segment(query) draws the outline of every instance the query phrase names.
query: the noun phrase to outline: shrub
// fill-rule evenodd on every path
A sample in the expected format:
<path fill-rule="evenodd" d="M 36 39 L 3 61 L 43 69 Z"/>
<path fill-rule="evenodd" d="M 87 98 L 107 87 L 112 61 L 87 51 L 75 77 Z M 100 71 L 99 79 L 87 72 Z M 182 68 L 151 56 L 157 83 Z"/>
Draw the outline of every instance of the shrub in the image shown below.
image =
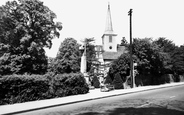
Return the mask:
<path fill-rule="evenodd" d="M 115 89 L 123 89 L 123 81 L 119 73 L 116 73 L 114 78 L 113 83 Z"/>
<path fill-rule="evenodd" d="M 104 84 L 112 84 L 113 81 L 112 80 L 109 74 L 108 74 L 105 79 Z"/>
<path fill-rule="evenodd" d="M 2 93 L 0 93 L 0 104 L 8 104 L 19 103 L 29 101 L 38 100 L 46 98 L 46 94 L 49 88 L 49 82 L 46 78 L 41 75 L 28 75 L 24 74 L 26 75 L 10 75 L 4 76 L 0 78 L 0 92 L 4 92 Z"/>
<path fill-rule="evenodd" d="M 54 77 L 53 82 L 53 88 L 54 96 L 57 97 L 69 96 L 70 95 L 83 94 L 88 93 L 89 89 L 89 88 L 86 82 L 85 83 L 85 79 L 83 75 L 79 73 L 72 73 L 68 74 L 59 74 Z"/>
<path fill-rule="evenodd" d="M 64 74 L 55 75 L 54 73 L 50 72 L 44 75 L 26 75 L 28 74 L 22 75 L 8 75 L 0 77 L 0 92 L 4 92 L 0 94 L 0 105 L 11 104 L 37 100 L 46 99 L 58 97 L 68 96 L 70 95 L 83 94 L 88 93 L 89 89 L 87 84 L 86 83 L 83 75 L 78 73 Z"/>
<path fill-rule="evenodd" d="M 100 83 L 97 77 L 98 76 L 94 76 L 92 80 L 92 86 L 94 86 L 96 88 L 100 88 Z"/>

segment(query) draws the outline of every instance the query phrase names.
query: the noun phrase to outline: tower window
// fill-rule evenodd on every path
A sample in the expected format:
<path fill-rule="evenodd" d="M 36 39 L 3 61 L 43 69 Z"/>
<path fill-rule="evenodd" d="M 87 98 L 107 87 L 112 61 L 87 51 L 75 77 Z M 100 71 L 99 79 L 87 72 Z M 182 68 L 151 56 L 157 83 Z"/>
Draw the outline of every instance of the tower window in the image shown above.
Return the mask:
<path fill-rule="evenodd" d="M 109 36 L 109 42 L 112 42 L 112 36 Z"/>

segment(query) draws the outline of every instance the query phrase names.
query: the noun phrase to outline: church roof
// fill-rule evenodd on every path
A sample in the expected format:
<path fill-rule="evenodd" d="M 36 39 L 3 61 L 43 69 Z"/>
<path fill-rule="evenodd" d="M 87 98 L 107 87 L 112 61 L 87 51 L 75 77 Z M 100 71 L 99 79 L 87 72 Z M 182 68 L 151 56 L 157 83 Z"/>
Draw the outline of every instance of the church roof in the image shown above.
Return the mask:
<path fill-rule="evenodd" d="M 103 59 L 106 60 L 112 60 L 116 59 L 120 56 L 125 53 L 127 53 L 126 47 L 124 46 L 118 46 L 117 52 L 106 52 L 108 51 L 103 52 Z"/>

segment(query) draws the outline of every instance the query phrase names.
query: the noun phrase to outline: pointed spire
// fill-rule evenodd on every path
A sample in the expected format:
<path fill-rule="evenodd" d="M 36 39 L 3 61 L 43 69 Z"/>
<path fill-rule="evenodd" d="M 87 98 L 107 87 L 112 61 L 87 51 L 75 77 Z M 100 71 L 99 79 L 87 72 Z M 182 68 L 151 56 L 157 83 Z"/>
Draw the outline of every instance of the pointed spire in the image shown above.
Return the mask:
<path fill-rule="evenodd" d="M 108 2 L 108 7 L 106 20 L 105 31 L 106 32 L 111 32 L 112 34 L 113 30 L 112 25 L 111 15 L 110 8 L 110 4 Z"/>
<path fill-rule="evenodd" d="M 108 8 L 110 11 L 110 3 L 108 1 Z"/>

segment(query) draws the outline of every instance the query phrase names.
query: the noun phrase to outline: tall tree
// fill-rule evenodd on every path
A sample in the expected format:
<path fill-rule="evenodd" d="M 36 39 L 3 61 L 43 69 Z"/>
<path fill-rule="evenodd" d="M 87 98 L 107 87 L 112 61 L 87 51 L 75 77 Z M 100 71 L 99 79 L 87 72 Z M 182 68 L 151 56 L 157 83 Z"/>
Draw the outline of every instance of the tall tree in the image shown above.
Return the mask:
<path fill-rule="evenodd" d="M 79 46 L 80 46 L 74 38 L 66 38 L 61 44 L 59 48 L 59 50 L 56 57 L 55 66 L 55 72 L 58 73 L 64 73 L 79 72 L 80 70 L 80 53 Z"/>
<path fill-rule="evenodd" d="M 163 52 L 166 52 L 171 54 L 176 48 L 176 45 L 173 43 L 174 42 L 163 37 L 161 37 L 157 39 L 154 41 L 160 48 L 163 48 Z"/>
<path fill-rule="evenodd" d="M 54 70 L 55 58 L 49 57 L 48 56 L 48 61 L 47 72 L 54 72 Z"/>
<path fill-rule="evenodd" d="M 42 74 L 46 72 L 47 70 L 47 58 L 45 54 L 45 52 L 43 48 L 46 47 L 51 48 L 52 44 L 52 39 L 56 37 L 59 37 L 59 32 L 57 31 L 62 29 L 61 23 L 59 22 L 53 22 L 56 17 L 55 13 L 53 12 L 39 0 L 19 0 L 17 1 L 13 1 L 9 2 L 9 1 L 4 5 L 0 7 L 0 74 L 9 74 L 16 73 L 20 74 L 27 73 Z"/>
<path fill-rule="evenodd" d="M 113 81 L 114 79 L 114 77 L 116 73 L 117 73 L 121 75 L 123 81 L 126 81 L 126 76 L 129 76 L 130 72 L 130 54 L 128 53 L 124 53 L 126 54 L 123 54 L 117 59 L 113 61 L 110 67 L 108 75 L 110 75 L 107 77 L 110 77 Z M 134 54 L 133 57 L 134 62 L 138 62 L 138 59 Z"/>
<path fill-rule="evenodd" d="M 184 45 L 179 47 L 174 51 L 172 59 L 173 66 L 173 70 L 175 73 L 176 74 L 180 75 L 184 74 Z"/>
<path fill-rule="evenodd" d="M 87 65 L 87 72 L 92 72 L 90 70 L 94 69 L 92 67 L 94 63 L 93 62 L 97 60 L 95 59 L 96 57 L 95 45 L 91 42 L 94 42 L 95 41 L 94 38 L 85 38 L 86 40 L 86 44 L 87 42 L 86 47 L 86 51 Z"/>
<path fill-rule="evenodd" d="M 163 49 L 161 48 L 156 43 L 155 44 L 151 38 L 146 38 L 142 39 L 136 38 L 133 43 L 133 53 L 137 56 L 139 60 L 138 64 L 137 69 L 141 75 L 152 75 L 155 77 L 149 78 L 153 82 L 150 84 L 158 84 L 159 77 L 163 74 L 164 74 L 164 71 L 165 65 L 168 61 L 169 57 L 168 57 L 167 53 L 163 52 Z"/>
<path fill-rule="evenodd" d="M 174 63 L 173 63 L 175 59 L 174 52 L 175 54 L 175 52 L 178 48 L 173 42 L 173 41 L 167 39 L 162 37 L 159 38 L 153 42 L 156 43 L 161 50 L 162 48 L 162 50 L 167 56 L 167 57 L 164 61 L 165 67 L 163 71 L 168 74 L 172 74 L 174 73 L 174 69 L 173 67 Z"/>

